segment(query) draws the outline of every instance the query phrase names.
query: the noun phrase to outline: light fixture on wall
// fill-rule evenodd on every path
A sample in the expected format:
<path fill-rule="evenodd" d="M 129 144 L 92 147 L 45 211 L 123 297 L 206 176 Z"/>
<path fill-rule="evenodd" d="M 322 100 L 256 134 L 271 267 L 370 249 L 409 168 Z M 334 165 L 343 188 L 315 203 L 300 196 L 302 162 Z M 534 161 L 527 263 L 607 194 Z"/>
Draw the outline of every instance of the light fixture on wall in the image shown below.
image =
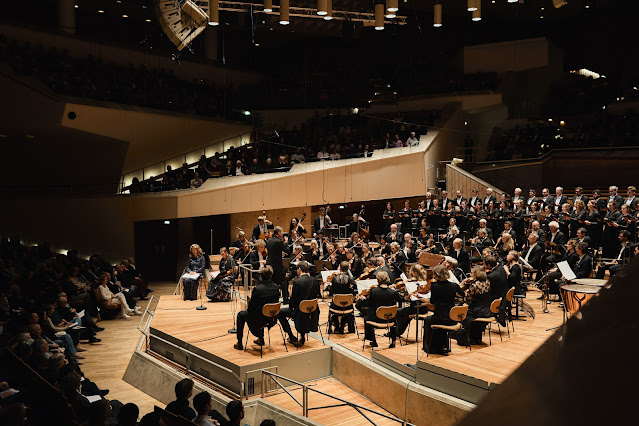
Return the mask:
<path fill-rule="evenodd" d="M 289 7 L 290 3 L 289 0 L 280 0 L 280 19 L 279 23 L 282 25 L 287 25 L 290 23 L 289 18 Z"/>
<path fill-rule="evenodd" d="M 436 27 L 442 27 L 442 4 L 437 2 L 434 6 L 434 21 L 433 26 Z"/>
<path fill-rule="evenodd" d="M 385 17 L 384 10 L 385 6 L 382 4 L 376 4 L 375 7 L 375 30 L 383 30 L 384 28 L 384 15 Z"/>

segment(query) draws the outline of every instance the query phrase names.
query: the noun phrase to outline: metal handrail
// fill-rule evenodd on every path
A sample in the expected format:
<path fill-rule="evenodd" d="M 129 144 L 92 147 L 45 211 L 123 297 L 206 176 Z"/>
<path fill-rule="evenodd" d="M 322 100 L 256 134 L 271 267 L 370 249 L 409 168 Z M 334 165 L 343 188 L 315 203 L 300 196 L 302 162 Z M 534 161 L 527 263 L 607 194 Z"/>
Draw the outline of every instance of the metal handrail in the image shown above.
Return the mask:
<path fill-rule="evenodd" d="M 148 349 L 148 337 L 149 339 L 148 329 L 150 325 L 150 322 L 155 313 L 155 309 L 157 309 L 157 305 L 160 299 L 152 295 L 140 319 L 137 329 L 145 336 L 146 340 L 147 347 Z M 154 310 L 152 311 L 149 309 L 154 299 L 157 303 Z M 146 323 L 143 327 L 142 325 L 146 315 Z"/>
<path fill-rule="evenodd" d="M 395 421 L 404 425 L 413 425 L 395 416 L 386 414 L 340 398 L 310 387 L 304 384 L 271 372 L 264 369 L 256 370 L 262 373 L 261 388 L 262 398 L 265 398 L 266 392 L 266 381 L 263 379 L 265 374 L 271 379 L 302 407 L 303 415 L 308 418 L 308 411 L 314 409 L 332 408 L 346 405 L 352 407 L 372 424 L 376 425 L 362 410 L 372 413 L 390 420 Z M 309 390 L 336 400 L 342 403 L 328 406 L 314 407 L 309 407 L 308 394 Z M 277 379 L 281 379 L 298 386 L 302 386 L 303 400 L 301 404 Z"/>

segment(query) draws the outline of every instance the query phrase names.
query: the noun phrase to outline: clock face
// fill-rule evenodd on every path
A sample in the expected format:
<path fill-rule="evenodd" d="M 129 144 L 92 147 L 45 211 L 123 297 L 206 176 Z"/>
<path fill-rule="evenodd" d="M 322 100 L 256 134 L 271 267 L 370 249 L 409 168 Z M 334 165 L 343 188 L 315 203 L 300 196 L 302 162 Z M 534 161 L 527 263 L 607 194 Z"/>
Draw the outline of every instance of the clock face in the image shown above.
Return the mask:
<path fill-rule="evenodd" d="M 164 32 L 180 51 L 188 45 L 206 28 L 209 18 L 209 1 L 179 0 L 156 0 L 156 8 L 160 24 Z"/>

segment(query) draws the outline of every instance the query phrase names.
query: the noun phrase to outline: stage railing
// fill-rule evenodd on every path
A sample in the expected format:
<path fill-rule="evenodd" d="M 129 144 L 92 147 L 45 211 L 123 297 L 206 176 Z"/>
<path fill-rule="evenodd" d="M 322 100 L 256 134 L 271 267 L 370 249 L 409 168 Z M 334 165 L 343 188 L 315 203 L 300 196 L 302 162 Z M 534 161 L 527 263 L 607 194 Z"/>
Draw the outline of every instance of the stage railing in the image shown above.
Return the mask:
<path fill-rule="evenodd" d="M 234 371 L 215 362 L 201 356 L 183 347 L 181 347 L 156 335 L 153 335 L 153 339 L 157 340 L 174 348 L 179 350 L 185 355 L 186 361 L 184 367 L 185 370 L 184 375 L 191 375 L 195 376 L 201 380 L 215 384 L 215 386 L 222 387 L 222 386 L 210 380 L 210 378 L 205 377 L 192 370 L 190 366 L 190 358 L 197 358 L 226 372 L 231 374 L 240 384 L 241 388 L 241 392 L 239 395 L 228 389 L 224 388 L 227 392 L 232 394 L 236 397 L 242 399 L 242 395 L 244 395 L 245 383 Z M 149 350 L 147 346 L 147 353 Z M 162 356 L 155 352 L 157 355 Z"/>
<path fill-rule="evenodd" d="M 254 370 L 261 372 L 261 397 L 264 399 L 267 395 L 267 381 L 264 379 L 267 377 L 271 380 L 280 388 L 290 396 L 302 409 L 304 417 L 308 417 L 309 410 L 331 408 L 343 406 L 348 406 L 353 408 L 369 422 L 374 425 L 376 424 L 372 419 L 365 414 L 365 412 L 371 413 L 399 423 L 403 425 L 413 425 L 395 416 L 380 412 L 340 398 L 313 388 L 301 383 L 266 370 L 266 369 Z M 339 403 L 331 405 L 314 407 L 309 407 L 309 390 L 311 391 L 338 401 Z M 299 401 L 279 380 L 285 381 L 302 388 L 302 402 Z"/>
<path fill-rule="evenodd" d="M 148 349 L 149 345 L 149 335 L 148 330 L 151 321 L 157 308 L 160 299 L 152 295 L 141 317 L 137 328 L 145 337 L 145 348 Z M 155 305 L 152 310 L 150 308 L 155 300 Z"/>

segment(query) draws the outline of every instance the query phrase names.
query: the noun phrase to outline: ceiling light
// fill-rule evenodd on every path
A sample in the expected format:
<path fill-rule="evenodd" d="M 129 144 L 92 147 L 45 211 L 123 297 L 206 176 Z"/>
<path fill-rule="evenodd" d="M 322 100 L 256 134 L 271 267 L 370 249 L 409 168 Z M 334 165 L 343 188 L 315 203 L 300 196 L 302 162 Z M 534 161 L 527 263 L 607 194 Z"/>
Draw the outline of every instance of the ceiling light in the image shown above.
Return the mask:
<path fill-rule="evenodd" d="M 219 24 L 219 4 L 218 0 L 210 0 L 209 5 L 209 20 L 208 24 L 212 26 L 218 26 Z"/>
<path fill-rule="evenodd" d="M 468 11 L 472 12 L 477 10 L 477 1 L 479 0 L 468 0 L 467 3 L 467 11 Z"/>
<path fill-rule="evenodd" d="M 98 13 L 103 14 L 104 12 L 104 10 L 98 10 Z"/>
<path fill-rule="evenodd" d="M 472 16 L 471 19 L 476 22 L 481 20 L 481 0 L 476 0 L 475 2 L 476 8 L 477 6 L 476 10 L 472 12 Z"/>
<path fill-rule="evenodd" d="M 383 30 L 384 28 L 384 5 L 382 4 L 376 4 L 375 7 L 375 30 Z"/>
<path fill-rule="evenodd" d="M 264 3 L 264 12 L 272 12 L 273 8 L 272 7 L 272 0 L 264 0 L 263 5 Z"/>
<path fill-rule="evenodd" d="M 397 17 L 396 16 L 395 12 L 386 12 L 388 13 L 384 16 L 389 19 L 393 19 Z"/>
<path fill-rule="evenodd" d="M 327 0 L 327 13 L 324 17 L 325 20 L 332 20 L 333 18 L 332 4 L 332 0 Z"/>
<path fill-rule="evenodd" d="M 508 3 L 514 3 L 518 2 L 518 0 L 508 0 Z"/>
<path fill-rule="evenodd" d="M 124 14 L 121 16 L 124 18 L 128 18 L 128 15 Z"/>
<path fill-rule="evenodd" d="M 280 0 L 280 19 L 279 23 L 282 25 L 287 25 L 290 23 L 289 18 L 289 7 L 290 3 L 289 0 Z"/>
<path fill-rule="evenodd" d="M 442 27 L 442 4 L 438 3 L 434 5 L 434 21 L 433 26 L 436 27 Z"/>
<path fill-rule="evenodd" d="M 150 23 L 151 21 L 151 19 L 146 19 L 145 22 Z"/>
<path fill-rule="evenodd" d="M 76 8 L 77 10 L 79 7 L 77 4 L 73 6 Z"/>
<path fill-rule="evenodd" d="M 389 12 L 397 12 L 398 10 L 398 0 L 386 0 L 386 10 Z"/>
<path fill-rule="evenodd" d="M 323 16 L 327 14 L 327 0 L 317 0 L 317 15 Z"/>

